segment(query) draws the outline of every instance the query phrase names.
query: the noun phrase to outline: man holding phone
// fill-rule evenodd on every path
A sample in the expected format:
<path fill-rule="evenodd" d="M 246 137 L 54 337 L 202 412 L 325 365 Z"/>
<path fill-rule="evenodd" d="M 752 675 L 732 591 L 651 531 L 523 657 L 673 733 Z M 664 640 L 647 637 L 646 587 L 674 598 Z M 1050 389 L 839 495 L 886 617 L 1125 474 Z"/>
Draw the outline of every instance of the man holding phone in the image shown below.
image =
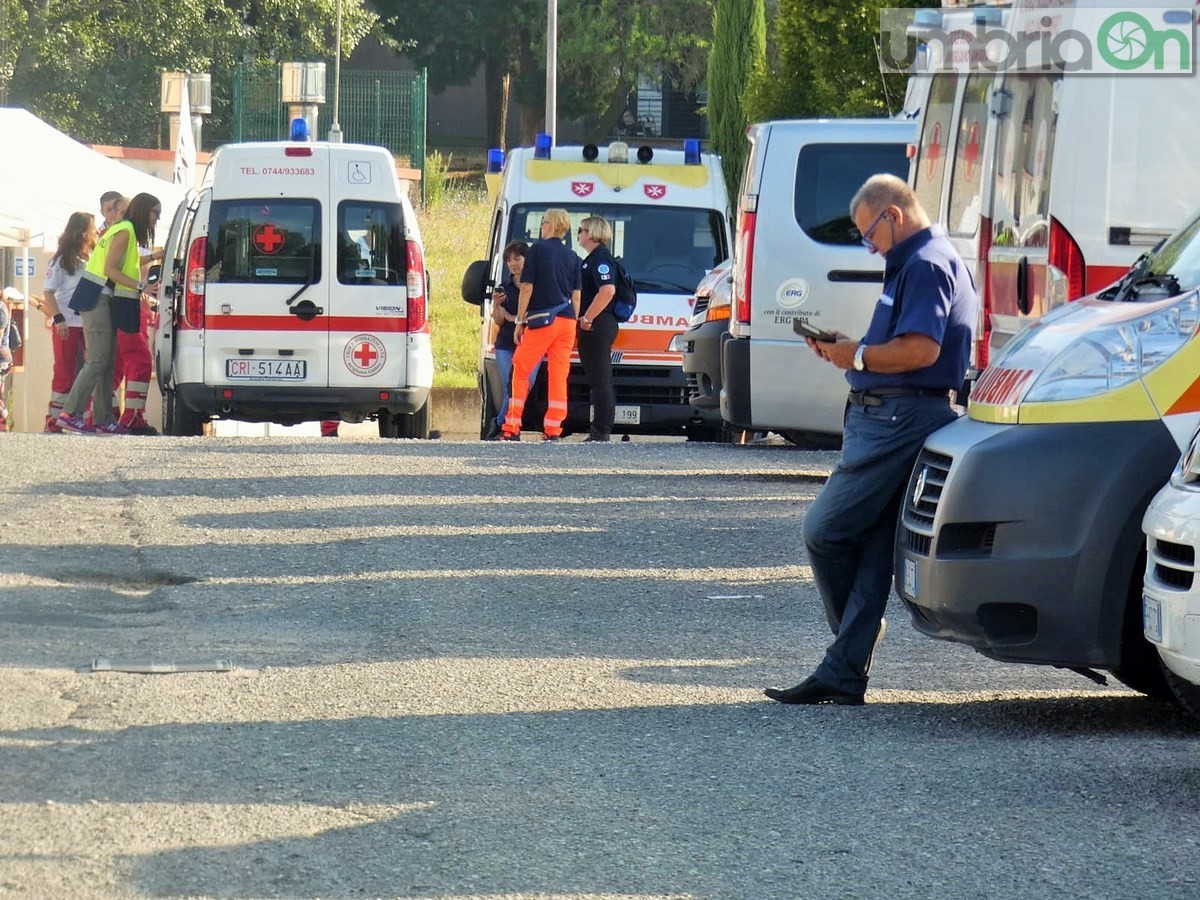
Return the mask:
<path fill-rule="evenodd" d="M 805 339 L 817 355 L 846 372 L 850 389 L 841 460 L 805 516 L 802 531 L 813 574 L 834 639 L 813 675 L 790 689 L 765 689 L 766 696 L 781 703 L 862 705 L 874 649 L 884 630 L 883 616 L 893 581 L 893 542 L 903 491 L 926 436 L 958 417 L 949 396 L 962 385 L 969 361 L 979 303 L 971 274 L 939 226 L 932 225 L 911 187 L 893 175 L 876 175 L 867 180 L 851 201 L 850 212 L 868 250 L 885 257 L 884 285 L 866 335 L 859 341 L 835 332 Z M 820 330 L 796 320 L 795 331 Z"/>

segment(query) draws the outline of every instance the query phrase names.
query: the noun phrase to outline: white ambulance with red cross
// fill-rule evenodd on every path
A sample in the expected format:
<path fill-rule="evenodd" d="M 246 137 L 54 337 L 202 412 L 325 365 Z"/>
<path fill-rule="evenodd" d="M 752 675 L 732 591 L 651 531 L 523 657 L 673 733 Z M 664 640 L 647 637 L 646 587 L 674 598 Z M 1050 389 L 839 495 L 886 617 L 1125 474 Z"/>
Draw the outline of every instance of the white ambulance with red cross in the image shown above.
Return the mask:
<path fill-rule="evenodd" d="M 155 346 L 158 380 L 163 396 L 165 434 L 200 435 L 204 423 L 212 418 L 288 424 L 314 420 L 378 421 L 381 437 L 427 437 L 433 368 L 423 250 L 416 218 L 389 151 L 377 146 L 299 141 L 230 144 L 216 151 L 200 188 L 189 195 L 172 222 L 163 268 L 162 321 Z"/>
<path fill-rule="evenodd" d="M 629 146 L 620 142 L 607 146 L 551 146 L 548 136 L 539 135 L 536 147 L 490 152 L 488 181 L 495 200 L 486 259 L 472 264 L 462 282 L 463 299 L 482 309 L 479 367 L 481 402 L 481 437 L 496 416 L 500 385 L 491 339 L 491 287 L 499 283 L 504 269 L 501 251 L 510 240 L 523 240 L 531 244 L 539 237 L 541 217 L 548 208 L 566 208 L 573 223 L 566 243 L 583 258 L 587 253 L 577 242 L 577 225 L 588 216 L 603 216 L 613 228 L 612 253 L 620 258 L 636 285 L 639 300 L 633 318 L 622 324 L 613 349 L 613 378 L 616 397 L 615 433 L 685 435 L 690 439 L 719 439 L 723 431 L 718 411 L 691 406 L 682 361 L 681 335 L 689 326 L 697 283 L 731 253 L 729 203 L 718 155 L 701 152 L 699 140 L 686 140 L 684 150 Z M 577 355 L 573 356 L 568 388 L 567 432 L 587 431 L 590 418 L 590 391 Z M 525 427 L 540 431 L 546 396 L 543 370 L 526 406 Z"/>

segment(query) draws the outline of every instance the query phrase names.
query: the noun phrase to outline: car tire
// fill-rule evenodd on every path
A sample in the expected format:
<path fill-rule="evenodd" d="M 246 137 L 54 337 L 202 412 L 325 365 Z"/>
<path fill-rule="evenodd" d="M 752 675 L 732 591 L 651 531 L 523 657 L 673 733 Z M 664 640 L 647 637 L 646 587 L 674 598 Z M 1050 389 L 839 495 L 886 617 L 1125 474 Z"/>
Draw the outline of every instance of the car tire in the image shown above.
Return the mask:
<path fill-rule="evenodd" d="M 388 409 L 380 409 L 377 418 L 378 430 L 380 438 L 385 439 L 391 439 L 399 437 L 398 426 L 399 415 L 391 413 Z"/>
<path fill-rule="evenodd" d="M 1164 665 L 1162 666 L 1164 678 L 1171 692 L 1173 700 L 1194 718 L 1200 719 L 1200 687 L 1174 673 Z"/>
<path fill-rule="evenodd" d="M 430 438 L 431 399 L 427 399 L 425 404 L 417 411 L 411 414 L 402 414 L 396 417 L 397 423 L 397 432 L 396 437 L 411 439 L 426 439 Z"/>
<path fill-rule="evenodd" d="M 734 442 L 741 433 L 740 429 L 735 429 L 726 422 L 719 425 L 697 425 L 686 427 L 686 442 L 703 442 L 728 444 Z"/>
<path fill-rule="evenodd" d="M 1157 647 L 1145 639 L 1143 634 L 1142 591 L 1146 558 L 1144 549 L 1136 558 L 1127 593 L 1125 613 L 1122 628 L 1122 646 L 1120 666 L 1111 671 L 1115 678 L 1133 690 L 1158 700 L 1173 700 L 1178 696 L 1170 685 L 1166 669 L 1159 656 Z"/>
<path fill-rule="evenodd" d="M 174 436 L 203 436 L 204 417 L 189 408 L 179 399 L 176 391 L 168 389 L 163 391 L 163 434 Z"/>

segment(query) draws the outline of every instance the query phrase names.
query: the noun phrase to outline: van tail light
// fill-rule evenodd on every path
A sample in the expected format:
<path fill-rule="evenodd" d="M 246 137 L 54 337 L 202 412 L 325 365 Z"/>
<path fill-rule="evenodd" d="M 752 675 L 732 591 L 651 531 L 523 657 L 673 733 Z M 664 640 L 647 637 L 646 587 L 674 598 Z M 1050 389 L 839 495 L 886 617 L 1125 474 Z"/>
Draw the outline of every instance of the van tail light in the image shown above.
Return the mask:
<path fill-rule="evenodd" d="M 1085 295 L 1086 289 L 1086 269 L 1084 257 L 1078 244 L 1071 235 L 1056 218 L 1050 217 L 1047 280 L 1047 296 L 1050 307 L 1058 304 L 1054 301 L 1063 302 L 1073 301 Z M 1065 296 L 1061 296 L 1062 287 L 1055 290 L 1055 283 L 1065 287 Z"/>
<path fill-rule="evenodd" d="M 429 331 L 427 311 L 428 299 L 426 295 L 426 277 L 424 260 L 420 246 L 415 241 L 406 241 L 407 261 L 407 331 L 413 333 Z"/>
<path fill-rule="evenodd" d="M 981 371 L 987 367 L 989 360 L 989 350 L 992 331 L 991 318 L 993 300 L 990 279 L 990 252 L 992 244 L 992 224 L 990 218 L 981 217 L 979 224 L 979 236 L 977 257 L 976 286 L 979 296 L 979 319 L 976 332 L 974 368 Z"/>
<path fill-rule="evenodd" d="M 188 255 L 184 283 L 185 291 L 180 328 L 200 329 L 204 327 L 204 320 L 206 281 L 207 241 L 206 237 L 198 237 L 192 242 Z"/>
<path fill-rule="evenodd" d="M 737 245 L 735 273 L 733 287 L 736 322 L 749 325 L 750 321 L 753 266 L 753 248 L 756 224 L 756 203 L 752 203 L 753 208 L 740 210 L 737 231 Z"/>

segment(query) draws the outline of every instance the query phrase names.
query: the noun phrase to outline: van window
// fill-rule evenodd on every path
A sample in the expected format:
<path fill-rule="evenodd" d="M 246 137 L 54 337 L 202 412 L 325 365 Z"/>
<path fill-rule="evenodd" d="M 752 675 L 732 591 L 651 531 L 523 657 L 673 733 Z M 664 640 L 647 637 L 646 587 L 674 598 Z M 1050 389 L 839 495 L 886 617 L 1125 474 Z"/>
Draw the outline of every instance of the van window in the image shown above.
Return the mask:
<path fill-rule="evenodd" d="M 530 243 L 540 238 L 540 221 L 546 209 L 555 205 L 568 210 L 572 227 L 565 241 L 582 259 L 587 255 L 576 239 L 579 222 L 590 216 L 601 216 L 608 221 L 614 233 L 609 250 L 620 258 L 639 290 L 691 294 L 703 276 L 729 255 L 722 214 L 714 210 L 672 207 L 610 204 L 582 205 L 543 204 L 514 206 L 510 221 L 510 231 L 507 240 L 523 240 Z"/>
<path fill-rule="evenodd" d="M 1061 74 L 1025 74 L 1012 76 L 1005 80 L 1005 89 L 1012 97 L 1011 113 L 1002 120 L 998 136 L 998 152 L 993 205 L 993 244 L 997 246 L 1046 247 L 1048 242 L 1048 219 L 1050 176 L 1057 116 L 1055 95 Z"/>
<path fill-rule="evenodd" d="M 909 166 L 904 143 L 864 144 L 830 143 L 805 145 L 798 155 L 795 182 L 794 210 L 796 221 L 808 237 L 820 243 L 835 245 L 858 245 L 861 237 L 850 215 L 849 204 L 857 191 L 870 176 L 880 173 L 891 173 L 904 180 Z"/>
<path fill-rule="evenodd" d="M 950 141 L 950 124 L 959 81 L 958 74 L 950 73 L 934 76 L 921 124 L 917 153 L 914 163 L 914 189 L 921 204 L 931 219 L 937 220 L 940 216 L 945 164 L 946 148 Z"/>
<path fill-rule="evenodd" d="M 321 278 L 320 208 L 316 200 L 264 198 L 213 202 L 210 215 L 207 283 L 224 283 L 302 284 L 319 282 Z"/>
<path fill-rule="evenodd" d="M 953 155 L 954 167 L 951 177 L 947 223 L 951 233 L 970 237 L 977 232 L 982 202 L 981 174 L 984 140 L 988 119 L 988 98 L 995 78 L 992 73 L 970 75 L 966 82 Z"/>
<path fill-rule="evenodd" d="M 375 203 L 355 200 L 341 202 L 338 207 L 338 282 L 344 284 L 398 285 L 405 282 L 407 261 L 402 209 L 399 203 Z"/>

